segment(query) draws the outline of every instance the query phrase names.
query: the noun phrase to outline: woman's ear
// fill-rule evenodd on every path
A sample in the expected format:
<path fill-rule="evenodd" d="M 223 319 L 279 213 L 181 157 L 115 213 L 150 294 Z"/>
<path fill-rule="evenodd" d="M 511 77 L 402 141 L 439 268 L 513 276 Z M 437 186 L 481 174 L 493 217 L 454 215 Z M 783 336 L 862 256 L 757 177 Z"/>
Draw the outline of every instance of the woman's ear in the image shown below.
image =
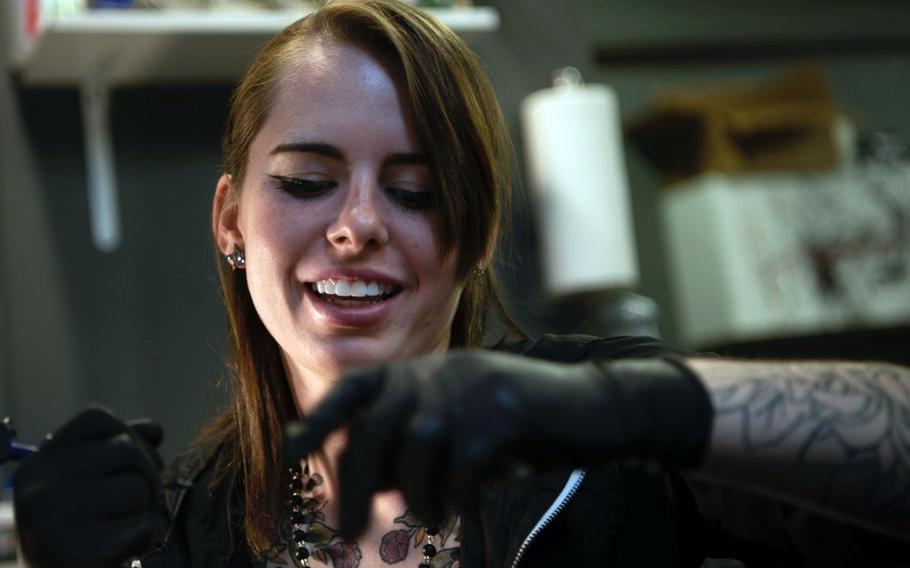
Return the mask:
<path fill-rule="evenodd" d="M 213 233 L 218 249 L 225 255 L 232 253 L 237 248 L 244 249 L 243 236 L 238 224 L 239 210 L 238 192 L 233 186 L 232 175 L 224 174 L 218 180 L 212 206 L 212 225 Z"/>

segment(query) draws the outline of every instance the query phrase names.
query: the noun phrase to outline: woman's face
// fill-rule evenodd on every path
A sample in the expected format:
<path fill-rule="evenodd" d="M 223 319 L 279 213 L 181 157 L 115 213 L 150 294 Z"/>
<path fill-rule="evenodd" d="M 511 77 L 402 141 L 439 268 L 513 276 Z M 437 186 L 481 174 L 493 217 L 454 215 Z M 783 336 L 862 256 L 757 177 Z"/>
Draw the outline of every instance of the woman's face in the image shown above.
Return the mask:
<path fill-rule="evenodd" d="M 258 315 L 284 352 L 286 363 L 299 370 L 335 374 L 351 366 L 400 359 L 446 349 L 462 285 L 456 280 L 456 254 L 439 257 L 432 204 L 434 195 L 428 161 L 416 138 L 401 83 L 383 62 L 360 48 L 332 41 L 319 41 L 304 51 L 281 80 L 268 118 L 251 145 L 248 167 L 236 210 L 224 206 L 221 222 L 216 219 L 220 247 L 228 253 L 236 242 L 246 253 L 246 279 Z M 218 193 L 224 198 L 228 178 L 223 178 Z"/>

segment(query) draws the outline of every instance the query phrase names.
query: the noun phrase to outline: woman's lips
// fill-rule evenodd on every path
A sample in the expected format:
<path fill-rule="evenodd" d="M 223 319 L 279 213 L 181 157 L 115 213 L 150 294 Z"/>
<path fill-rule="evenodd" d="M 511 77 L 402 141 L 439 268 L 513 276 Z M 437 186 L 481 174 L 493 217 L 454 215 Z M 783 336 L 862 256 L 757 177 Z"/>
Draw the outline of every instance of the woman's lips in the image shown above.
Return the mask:
<path fill-rule="evenodd" d="M 313 290 L 310 285 L 306 285 L 306 296 L 311 306 L 322 319 L 331 325 L 338 327 L 354 329 L 371 327 L 379 325 L 392 315 L 395 304 L 400 296 L 397 292 L 391 296 L 365 297 L 340 296 L 321 294 Z"/>

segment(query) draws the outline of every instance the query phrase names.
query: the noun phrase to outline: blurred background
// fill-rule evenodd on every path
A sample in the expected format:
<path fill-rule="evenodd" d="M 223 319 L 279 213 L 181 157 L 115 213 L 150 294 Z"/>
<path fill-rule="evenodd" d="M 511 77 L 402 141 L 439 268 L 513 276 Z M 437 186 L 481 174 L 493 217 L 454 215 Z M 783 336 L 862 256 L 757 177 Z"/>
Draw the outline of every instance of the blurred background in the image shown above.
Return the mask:
<path fill-rule="evenodd" d="M 766 0 L 762 2 L 703 0 L 476 0 L 474 7 L 431 2 L 487 64 L 509 123 L 516 149 L 513 237 L 505 243 L 499 267 L 518 319 L 532 332 L 650 333 L 686 347 L 742 356 L 860 358 L 908 363 L 910 310 L 910 5 L 903 0 Z M 201 424 L 223 406 L 229 388 L 223 350 L 228 341 L 215 274 L 209 220 L 211 196 L 220 171 L 219 141 L 233 84 L 259 44 L 307 7 L 298 2 L 138 2 L 133 6 L 88 7 L 85 2 L 5 0 L 0 11 L 4 72 L 0 74 L 0 415 L 14 417 L 22 441 L 35 442 L 89 402 L 101 402 L 122 417 L 152 416 L 166 425 L 165 456 L 187 444 Z M 583 198 L 594 207 L 602 190 L 605 222 L 591 230 L 619 227 L 618 234 L 589 237 L 582 226 L 546 216 L 565 189 L 544 187 L 569 170 L 553 169 L 540 125 L 590 112 L 597 129 L 581 158 L 594 164 L 579 177 Z M 601 271 L 577 282 L 566 276 L 586 258 Z M 529 95 L 570 96 L 549 110 Z M 589 138 L 560 130 L 552 139 L 567 143 Z M 593 107 L 573 102 L 590 94 Z"/>

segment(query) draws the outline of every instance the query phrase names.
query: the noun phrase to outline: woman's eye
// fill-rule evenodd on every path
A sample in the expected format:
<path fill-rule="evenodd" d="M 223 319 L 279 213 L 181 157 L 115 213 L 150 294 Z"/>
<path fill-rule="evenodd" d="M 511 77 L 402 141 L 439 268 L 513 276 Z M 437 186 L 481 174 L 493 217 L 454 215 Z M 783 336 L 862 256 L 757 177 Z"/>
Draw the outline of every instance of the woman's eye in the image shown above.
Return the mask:
<path fill-rule="evenodd" d="M 396 202 L 408 209 L 419 210 L 426 210 L 433 206 L 433 194 L 428 191 L 417 191 L 390 187 L 385 190 Z"/>
<path fill-rule="evenodd" d="M 304 198 L 320 196 L 329 190 L 337 186 L 337 182 L 325 180 L 315 180 L 293 177 L 271 175 L 270 177 L 278 182 L 278 185 L 281 190 L 293 196 Z"/>

